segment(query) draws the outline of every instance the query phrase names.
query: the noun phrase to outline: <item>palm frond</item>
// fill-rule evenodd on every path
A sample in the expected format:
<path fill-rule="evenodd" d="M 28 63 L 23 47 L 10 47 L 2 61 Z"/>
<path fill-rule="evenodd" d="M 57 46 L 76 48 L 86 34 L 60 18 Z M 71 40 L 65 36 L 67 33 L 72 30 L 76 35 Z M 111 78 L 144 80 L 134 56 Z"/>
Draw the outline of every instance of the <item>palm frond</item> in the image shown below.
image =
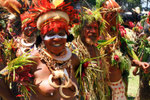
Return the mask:
<path fill-rule="evenodd" d="M 34 57 L 30 56 L 31 55 L 26 53 L 24 54 L 23 55 L 16 58 L 11 61 L 7 64 L 7 68 L 6 66 L 2 71 L 1 69 L 0 74 L 4 75 L 8 75 L 8 80 L 10 76 L 11 71 L 12 73 L 13 71 L 13 81 L 15 78 L 15 70 L 19 68 L 20 67 L 27 65 L 33 65 L 31 64 L 36 63 L 30 59 L 36 58 L 33 56 Z"/>

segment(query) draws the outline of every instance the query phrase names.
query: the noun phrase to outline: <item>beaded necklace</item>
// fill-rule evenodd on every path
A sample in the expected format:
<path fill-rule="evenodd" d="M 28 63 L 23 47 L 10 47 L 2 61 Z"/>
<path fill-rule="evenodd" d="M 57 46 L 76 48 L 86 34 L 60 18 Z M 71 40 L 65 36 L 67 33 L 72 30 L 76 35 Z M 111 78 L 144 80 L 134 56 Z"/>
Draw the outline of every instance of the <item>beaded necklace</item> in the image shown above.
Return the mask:
<path fill-rule="evenodd" d="M 46 61 L 46 64 L 51 72 L 58 70 L 63 70 L 67 68 L 70 68 L 70 75 L 68 76 L 66 72 L 65 74 L 69 77 L 70 76 L 71 79 L 72 77 L 72 70 L 71 59 L 70 59 L 72 55 L 71 51 L 67 48 L 66 47 L 67 53 L 64 55 L 59 57 L 53 56 L 52 56 L 44 49 L 40 48 L 38 49 L 40 54 L 40 58 L 42 61 L 43 59 L 45 63 Z"/>

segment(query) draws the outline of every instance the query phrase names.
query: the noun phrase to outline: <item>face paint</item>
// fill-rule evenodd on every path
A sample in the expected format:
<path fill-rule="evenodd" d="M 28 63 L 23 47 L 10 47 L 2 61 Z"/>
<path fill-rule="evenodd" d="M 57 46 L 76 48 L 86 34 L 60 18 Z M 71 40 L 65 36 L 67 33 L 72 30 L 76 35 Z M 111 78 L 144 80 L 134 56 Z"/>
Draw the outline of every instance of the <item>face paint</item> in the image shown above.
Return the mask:
<path fill-rule="evenodd" d="M 62 39 L 67 39 L 67 35 L 61 36 L 56 34 L 56 35 L 51 36 L 45 35 L 44 40 L 55 39 L 55 38 Z"/>

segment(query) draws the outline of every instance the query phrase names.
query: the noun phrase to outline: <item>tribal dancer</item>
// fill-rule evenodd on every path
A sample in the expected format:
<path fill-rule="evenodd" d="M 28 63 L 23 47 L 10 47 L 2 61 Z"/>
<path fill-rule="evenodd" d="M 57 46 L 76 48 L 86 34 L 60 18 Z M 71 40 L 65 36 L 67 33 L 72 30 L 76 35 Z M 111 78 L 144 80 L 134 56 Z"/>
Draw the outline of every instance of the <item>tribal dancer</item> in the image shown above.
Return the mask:
<path fill-rule="evenodd" d="M 81 15 L 83 15 L 81 19 L 81 23 L 80 24 L 75 26 L 72 31 L 76 37 L 76 39 L 77 40 L 73 41 L 73 47 L 76 49 L 73 49 L 73 53 L 74 51 L 78 56 L 80 59 L 80 66 L 77 71 L 76 76 L 78 79 L 78 81 L 80 89 L 81 99 L 88 100 L 108 100 L 107 97 L 108 96 L 106 93 L 108 89 L 107 85 L 103 82 L 106 82 L 104 77 L 108 76 L 104 73 L 106 73 L 106 69 L 103 67 L 101 67 L 101 62 L 102 62 L 101 58 L 100 53 L 96 46 L 95 46 L 100 37 L 100 31 L 102 31 L 104 27 L 105 26 L 101 27 L 104 23 L 104 19 L 103 21 L 101 14 L 99 13 L 99 9 L 93 11 L 87 8 L 82 9 L 84 10 Z M 102 56 L 104 56 L 103 54 Z"/>
<path fill-rule="evenodd" d="M 9 72 L 13 74 L 13 77 L 11 75 L 8 82 L 9 84 L 10 80 L 12 83 L 15 81 L 19 83 L 21 81 L 19 85 L 21 94 L 24 100 L 28 99 L 33 100 L 76 100 L 78 93 L 78 89 L 75 77 L 74 71 L 79 65 L 79 60 L 77 56 L 70 51 L 70 49 L 65 46 L 66 42 L 70 42 L 73 39 L 71 34 L 68 31 L 70 27 L 74 24 L 74 20 L 78 19 L 78 14 L 76 10 L 74 10 L 70 3 L 66 3 L 62 0 L 51 0 L 51 2 L 48 0 L 33 0 L 31 5 L 29 9 L 24 13 L 19 15 L 22 21 L 22 29 L 23 33 L 18 39 L 17 44 L 16 59 L 8 63 L 7 67 L 0 72 L 4 76 L 9 76 Z M 6 84 L 1 82 L 0 86 L 5 86 L 6 88 L 0 88 L 0 94 L 4 99 L 9 100 L 16 100 L 16 97 L 12 96 L 10 91 Z M 28 79 L 29 76 L 25 76 L 26 75 L 28 75 L 29 71 L 32 78 L 29 82 L 33 84 L 29 84 L 19 79 L 22 77 L 20 75 L 24 76 L 22 79 Z M 26 54 L 28 55 L 26 61 L 18 64 L 16 60 L 20 59 L 24 59 Z M 18 77 L 15 77 L 19 66 L 19 73 Z M 16 8 L 18 11 L 17 6 L 13 6 L 9 3 L 12 8 Z M 35 39 L 36 36 L 41 37 L 41 39 Z M 26 68 L 30 68 L 26 70 L 21 70 Z M 25 85 L 25 88 L 22 88 L 22 85 Z M 14 64 L 10 67 L 11 62 Z M 35 45 L 37 41 L 38 45 Z M 9 69 L 13 69 L 13 73 L 11 70 Z M 12 77 L 14 81 L 11 81 Z M 27 90 L 31 90 L 31 92 Z M 24 67 L 29 66 L 31 67 Z M 27 86 L 30 85 L 30 87 Z M 25 2 L 28 3 L 30 2 Z M 16 70 L 16 74 L 15 73 Z"/>

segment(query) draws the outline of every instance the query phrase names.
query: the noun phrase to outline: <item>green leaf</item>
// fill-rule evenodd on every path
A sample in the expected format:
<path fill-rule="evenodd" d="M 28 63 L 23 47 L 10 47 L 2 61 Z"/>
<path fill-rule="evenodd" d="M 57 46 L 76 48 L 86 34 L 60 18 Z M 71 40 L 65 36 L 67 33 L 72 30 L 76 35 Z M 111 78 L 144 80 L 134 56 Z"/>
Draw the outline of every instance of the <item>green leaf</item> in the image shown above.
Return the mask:
<path fill-rule="evenodd" d="M 15 73 L 15 69 L 13 69 L 13 82 L 15 79 L 15 75 L 16 77 Z"/>
<path fill-rule="evenodd" d="M 37 63 L 31 60 L 29 60 L 35 58 L 35 56 L 30 56 L 30 54 L 26 53 L 24 54 L 23 55 L 16 58 L 9 62 L 7 66 L 2 70 L 1 69 L 0 74 L 4 75 L 8 75 L 8 80 L 10 76 L 11 71 L 12 73 L 13 71 L 13 81 L 15 78 L 15 70 L 19 68 L 20 67 L 24 66 L 25 65 L 32 65 L 33 63 Z"/>
<path fill-rule="evenodd" d="M 4 20 L 0 20 L 0 23 L 4 29 L 6 26 L 6 24 Z"/>
<path fill-rule="evenodd" d="M 129 47 L 127 47 L 127 51 L 130 56 L 134 59 L 137 60 L 139 60 L 138 56 L 137 56 L 133 50 L 134 49 L 129 49 Z"/>
<path fill-rule="evenodd" d="M 76 72 L 75 77 L 78 77 L 79 74 L 81 78 L 82 66 L 82 64 L 84 63 L 80 62 L 80 64 Z"/>
<path fill-rule="evenodd" d="M 133 41 L 127 40 L 127 44 L 137 44 Z"/>
<path fill-rule="evenodd" d="M 100 8 L 103 3 L 106 1 L 104 0 L 96 0 L 96 8 Z"/>
<path fill-rule="evenodd" d="M 112 26 L 112 28 L 115 32 L 116 30 L 116 26 Z"/>
<path fill-rule="evenodd" d="M 116 36 L 104 42 L 99 43 L 97 47 L 99 50 L 102 46 L 103 47 L 113 42 L 116 38 Z"/>
<path fill-rule="evenodd" d="M 117 13 L 117 18 L 116 16 L 117 23 L 122 24 L 123 22 L 123 20 L 120 14 L 121 13 Z"/>
<path fill-rule="evenodd" d="M 149 48 L 145 48 L 147 54 L 150 54 L 150 46 Z"/>
<path fill-rule="evenodd" d="M 98 40 L 98 44 L 101 43 L 108 41 L 106 40 Z"/>

